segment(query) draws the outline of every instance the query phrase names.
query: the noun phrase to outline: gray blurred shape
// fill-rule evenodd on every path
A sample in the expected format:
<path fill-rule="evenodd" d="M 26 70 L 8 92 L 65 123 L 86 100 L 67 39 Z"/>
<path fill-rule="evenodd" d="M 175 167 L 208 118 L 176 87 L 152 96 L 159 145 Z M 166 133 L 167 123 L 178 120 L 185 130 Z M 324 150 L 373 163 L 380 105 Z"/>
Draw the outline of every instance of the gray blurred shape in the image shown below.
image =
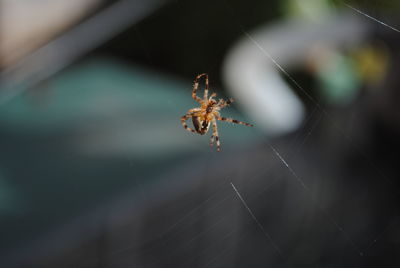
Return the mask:
<path fill-rule="evenodd" d="M 88 19 L 68 32 L 45 45 L 13 66 L 9 67 L 0 73 L 0 107 L 29 88 L 47 79 L 72 63 L 87 53 L 115 36 L 133 24 L 143 19 L 166 2 L 165 0 L 149 0 L 145 1 L 137 0 L 121 0 L 111 5 Z"/>

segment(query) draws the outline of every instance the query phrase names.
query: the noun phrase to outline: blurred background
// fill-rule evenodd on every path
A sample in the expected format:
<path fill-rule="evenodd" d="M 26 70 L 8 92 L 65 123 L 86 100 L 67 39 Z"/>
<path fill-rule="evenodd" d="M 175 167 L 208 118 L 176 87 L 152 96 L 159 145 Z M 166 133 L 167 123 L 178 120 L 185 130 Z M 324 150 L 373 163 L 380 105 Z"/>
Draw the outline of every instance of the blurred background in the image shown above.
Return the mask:
<path fill-rule="evenodd" d="M 18 0 L 0 0 L 0 267 L 368 267 L 400 265 L 399 157 L 400 145 L 400 52 L 400 2 L 393 0 L 363 0 L 351 1 L 317 0 L 251 1 L 229 0 Z M 191 97 L 194 76 L 205 72 L 209 74 L 211 91 L 218 93 L 217 98 L 233 97 L 236 103 L 221 111 L 222 115 L 254 124 L 254 128 L 218 122 L 222 153 L 209 146 L 209 138 L 184 131 L 179 118 L 198 104 Z"/>

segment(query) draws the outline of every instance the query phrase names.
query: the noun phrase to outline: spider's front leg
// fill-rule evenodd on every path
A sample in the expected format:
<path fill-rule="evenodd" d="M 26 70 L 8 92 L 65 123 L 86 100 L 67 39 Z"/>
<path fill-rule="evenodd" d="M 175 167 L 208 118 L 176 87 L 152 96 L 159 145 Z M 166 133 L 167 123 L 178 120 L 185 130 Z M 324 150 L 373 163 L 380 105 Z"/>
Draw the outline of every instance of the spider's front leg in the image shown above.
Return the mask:
<path fill-rule="evenodd" d="M 208 74 L 204 73 L 199 75 L 195 77 L 192 93 L 192 98 L 196 101 L 200 103 L 201 103 L 202 99 L 197 96 L 196 94 L 199 87 L 200 81 L 200 80 L 204 75 L 205 79 L 205 87 L 204 96 L 204 100 L 206 100 L 208 96 L 209 85 Z"/>
<path fill-rule="evenodd" d="M 234 102 L 234 99 L 232 98 L 230 98 L 227 100 L 220 99 L 218 103 L 218 105 L 220 108 L 221 109 L 229 105 Z"/>
<path fill-rule="evenodd" d="M 224 106 L 227 106 L 234 102 L 234 99 L 232 98 L 228 98 L 230 99 L 226 100 Z"/>
<path fill-rule="evenodd" d="M 218 133 L 217 122 L 215 118 L 213 118 L 212 123 L 213 131 L 212 138 L 212 142 L 214 139 L 217 145 L 217 150 L 218 152 L 221 151 L 220 144 L 219 136 Z"/>
<path fill-rule="evenodd" d="M 247 126 L 253 127 L 253 125 L 248 123 L 243 122 L 235 119 L 222 117 L 218 117 L 217 119 L 221 121 L 231 122 L 232 123 L 239 124 Z"/>

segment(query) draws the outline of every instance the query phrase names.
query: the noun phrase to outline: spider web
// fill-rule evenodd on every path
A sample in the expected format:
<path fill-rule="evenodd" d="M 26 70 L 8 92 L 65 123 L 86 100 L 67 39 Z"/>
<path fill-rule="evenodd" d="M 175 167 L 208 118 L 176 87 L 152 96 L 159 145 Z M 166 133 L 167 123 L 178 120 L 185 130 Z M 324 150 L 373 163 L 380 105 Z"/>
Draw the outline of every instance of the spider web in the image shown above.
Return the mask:
<path fill-rule="evenodd" d="M 361 153 L 372 169 L 377 172 L 383 177 L 385 176 L 359 147 L 346 133 L 340 125 L 336 123 L 333 115 L 325 109 L 321 103 L 317 100 L 286 70 L 279 63 L 279 59 L 275 59 L 268 51 L 260 45 L 257 41 L 237 20 L 235 16 L 235 12 L 228 2 L 224 1 L 232 14 L 230 15 L 237 25 L 247 39 L 251 41 L 258 50 L 262 53 L 266 60 L 272 62 L 281 72 L 285 76 L 292 82 L 293 86 L 300 90 L 314 105 L 314 109 L 313 113 L 320 113 L 319 117 L 310 127 L 306 135 L 299 143 L 297 153 L 303 147 L 312 134 L 315 128 L 324 120 L 328 121 L 332 128 L 352 144 L 356 150 L 361 150 Z M 388 222 L 386 226 L 371 239 L 367 243 L 367 247 L 360 247 L 358 244 L 340 223 L 339 223 L 328 209 L 318 203 L 320 201 L 314 197 L 315 190 L 310 187 L 291 165 L 289 161 L 284 157 L 276 147 L 267 141 L 267 147 L 276 157 L 289 172 L 291 176 L 301 187 L 306 193 L 313 205 L 317 207 L 330 224 L 340 232 L 341 236 L 358 256 L 363 257 L 383 236 L 389 229 L 397 225 L 397 217 Z M 226 183 L 230 183 L 234 193 L 247 211 L 249 217 L 253 220 L 260 231 L 276 251 L 280 258 L 287 262 L 289 257 L 288 252 L 280 248 L 279 243 L 275 241 L 274 236 L 263 224 L 246 200 L 251 197 L 245 196 L 241 193 L 241 189 L 227 178 Z M 228 195 L 225 191 L 218 190 L 214 194 L 192 210 L 183 216 L 179 221 L 172 225 L 169 229 L 178 229 L 181 224 L 205 205 L 219 195 Z M 353 16 L 362 15 L 392 30 L 399 32 L 396 28 L 387 24 L 348 4 L 344 3 L 343 5 L 356 12 Z M 227 254 L 233 254 L 232 249 L 228 247 L 216 253 L 213 257 L 206 261 L 203 267 L 207 267 L 216 263 L 218 259 L 227 258 Z M 190 243 L 204 235 L 223 221 L 221 218 L 213 223 L 203 231 L 188 241 Z M 211 209 L 231 198 L 227 196 L 223 199 L 209 207 Z M 220 238 L 222 241 L 233 235 L 234 231 L 230 231 Z M 260 192 L 263 194 L 278 181 L 274 181 Z M 252 183 L 251 178 L 246 183 Z M 388 181 L 384 179 L 382 183 Z M 225 187 L 221 184 L 219 187 Z M 129 247 L 123 250 L 131 249 Z M 192 258 L 189 262 L 194 260 Z"/>
<path fill-rule="evenodd" d="M 252 206 L 256 200 L 251 194 L 247 194 L 242 190 L 243 186 L 232 181 L 228 176 L 224 183 L 216 184 L 214 193 L 185 214 L 165 231 L 161 237 L 162 245 L 169 246 L 174 237 L 169 234 L 173 231 L 178 232 L 184 228 L 188 222 L 193 221 L 193 217 L 199 217 L 198 213 L 203 209 L 214 210 L 226 202 L 235 200 L 228 190 L 230 186 L 234 196 L 236 195 L 242 206 L 237 205 L 238 210 L 242 209 L 255 224 L 246 225 L 251 233 L 253 228 L 259 230 L 259 236 L 263 236 L 274 250 L 277 257 L 283 262 L 272 262 L 286 266 L 290 258 L 290 252 L 286 245 L 283 249 L 276 233 L 264 225 L 271 226 L 266 218 L 260 219 L 257 212 L 253 211 Z M 301 187 L 295 191 L 304 191 L 306 199 L 310 200 L 311 204 L 321 213 L 326 220 L 325 225 L 329 224 L 335 228 L 343 240 L 350 246 L 351 250 L 361 257 L 373 250 L 374 245 L 384 236 L 387 231 L 397 225 L 397 217 L 386 224 L 387 225 L 371 239 L 361 244 L 368 244 L 363 247 L 348 232 L 324 204 L 319 204 L 320 200 L 315 197 L 316 190 L 311 187 L 292 165 L 288 159 L 291 155 L 284 156 L 276 146 L 267 141 L 266 151 L 270 151 L 287 171 L 295 183 Z M 319 115 L 318 120 L 312 123 L 306 136 L 299 141 L 298 154 L 312 134 L 315 128 L 324 121 L 328 121 L 335 131 L 347 141 L 364 156 L 370 167 L 381 175 L 386 176 L 374 164 L 351 138 L 347 135 L 345 129 L 335 122 L 335 117 L 317 100 L 279 63 L 279 59 L 275 59 L 249 32 L 245 30 L 236 17 L 235 12 L 230 4 L 224 1 L 232 13 L 226 16 L 232 19 L 243 34 L 259 50 L 266 60 L 271 62 L 281 71 L 282 75 L 287 77 L 295 88 L 299 89 L 301 93 L 313 103 L 314 109 L 314 115 Z M 217 218 L 211 219 L 209 224 L 201 231 L 193 236 L 189 236 L 185 242 L 172 250 L 170 258 L 179 258 L 185 248 L 206 236 L 210 233 L 225 221 L 224 214 Z M 197 262 L 199 256 L 206 259 L 200 267 L 218 266 L 220 261 L 226 258 L 233 258 L 235 249 L 228 247 L 216 251 L 216 254 L 200 254 L 187 259 L 181 267 Z M 393 27 L 344 2 L 344 5 L 354 12 L 354 16 L 362 15 L 394 31 L 399 31 Z M 120 253 L 131 253 L 141 255 L 154 253 L 154 248 L 150 247 L 147 252 L 137 251 L 134 246 L 129 246 L 112 252 L 112 256 L 117 257 Z M 270 193 L 272 187 L 279 182 L 278 178 L 256 194 L 257 197 Z M 216 239 L 223 241 L 229 240 L 234 235 L 238 235 L 236 230 L 230 230 Z M 161 265 L 161 260 L 155 260 L 149 264 L 153 266 Z M 250 184 L 255 182 L 250 178 L 245 181 Z M 260 173 L 263 173 L 272 166 L 264 168 Z M 203 164 L 206 166 L 210 165 L 211 160 Z M 268 258 L 274 258 L 269 251 Z M 205 245 L 206 250 L 212 245 Z M 245 171 L 242 175 L 248 177 Z M 388 182 L 386 180 L 380 183 Z"/>
<path fill-rule="evenodd" d="M 346 135 L 342 128 L 334 122 L 333 116 L 316 100 L 283 68 L 274 57 L 262 47 L 248 32 L 244 30 L 243 26 L 239 24 L 242 32 L 262 53 L 270 61 L 292 82 L 294 86 L 298 88 L 315 106 L 315 110 L 313 112 L 318 109 L 331 123 L 337 131 L 347 139 L 354 143 L 348 135 Z M 387 231 L 389 228 L 393 227 L 393 222 L 397 222 L 397 217 L 386 225 L 388 226 L 382 230 L 375 238 L 371 240 L 368 246 L 362 251 L 346 232 L 326 209 L 319 207 L 332 224 L 338 229 L 353 248 L 360 256 L 364 256 L 365 252 L 371 248 Z M 281 155 L 278 151 L 272 144 L 268 143 L 268 146 L 297 181 L 308 194 L 312 195 L 312 191 L 310 189 L 301 178 Z M 251 216 L 271 243 L 276 250 L 282 257 L 282 252 L 266 231 L 249 207 L 235 186 L 231 183 L 232 186 L 235 192 Z M 356 12 L 396 32 L 400 32 L 398 29 L 376 18 L 375 18 L 345 2 L 344 1 L 343 5 Z M 380 176 L 385 177 L 384 173 L 375 166 L 362 151 L 364 156 L 371 166 L 378 172 Z M 318 120 L 314 126 L 310 130 L 302 143 L 304 145 L 305 140 L 310 136 L 316 125 L 321 120 Z M 317 206 L 317 200 L 315 200 L 311 197 Z"/>
<path fill-rule="evenodd" d="M 168 255 L 136 267 L 160 267 L 165 264 L 165 260 L 171 260 L 183 257 L 185 250 L 200 241 L 199 251 L 192 256 L 183 259 L 179 267 L 185 267 L 195 264 L 199 267 L 219 267 L 225 260 L 230 259 L 232 264 L 239 265 L 244 263 L 234 257 L 239 251 L 231 246 L 246 240 L 246 245 L 252 244 L 245 237 L 253 238 L 258 236 L 268 242 L 263 244 L 257 239 L 254 244 L 254 253 L 241 247 L 240 256 L 249 255 L 249 259 L 253 258 L 278 267 L 290 267 L 295 255 L 295 249 L 284 245 L 279 225 L 285 223 L 276 221 L 283 218 L 279 211 L 280 207 L 278 203 L 265 203 L 266 217 L 259 205 L 259 201 L 274 200 L 274 198 L 264 199 L 271 195 L 275 196 L 282 192 L 281 188 L 282 180 L 298 197 L 311 202 L 300 202 L 298 206 L 305 205 L 316 208 L 316 213 L 320 213 L 323 219 L 319 220 L 324 230 L 330 230 L 328 224 L 334 228 L 349 247 L 348 251 L 363 257 L 368 254 L 374 256 L 374 248 L 388 232 L 398 226 L 398 216 L 391 219 L 371 237 L 362 241 L 355 240 L 351 217 L 345 224 L 341 223 L 337 216 L 342 220 L 347 218 L 336 211 L 332 212 L 318 195 L 320 189 L 314 187 L 313 181 L 301 174 L 307 174 L 300 165 L 292 164 L 302 153 L 318 127 L 325 121 L 335 133 L 348 142 L 364 159 L 366 165 L 378 174 L 378 184 L 391 185 L 385 174 L 360 146 L 347 134 L 345 129 L 337 122 L 335 116 L 318 100 L 287 70 L 245 29 L 236 16 L 237 12 L 228 1 L 223 1 L 227 9 L 226 19 L 232 21 L 232 25 L 241 31 L 243 36 L 248 39 L 266 60 L 273 63 L 279 70 L 313 105 L 313 110 L 305 120 L 304 125 L 307 129 L 306 133 L 292 138 L 290 146 L 276 145 L 267 140 L 263 153 L 274 155 L 275 159 L 267 158 L 268 162 L 260 170 L 252 171 L 245 165 L 251 166 L 251 160 L 245 159 L 238 169 L 230 174 L 222 173 L 215 176 L 225 176 L 222 180 L 215 182 L 204 198 L 190 202 L 188 197 L 188 206 L 177 220 L 175 219 L 164 229 L 158 231 L 157 243 L 151 243 L 143 249 L 133 241 L 109 250 L 107 257 L 123 262 L 133 256 L 138 260 L 142 257 L 155 256 L 166 249 Z M 357 16 L 361 16 L 395 32 L 399 32 L 396 27 L 370 15 L 366 11 L 348 3 L 342 4 Z M 207 169 L 211 166 L 215 167 L 214 162 L 219 162 L 219 157 L 214 155 L 205 161 L 187 168 L 191 170 L 200 164 L 202 172 L 187 172 L 187 179 L 201 175 L 205 177 L 213 176 Z M 90 267 L 99 262 L 98 258 L 87 258 L 87 263 L 81 263 L 76 267 Z M 271 175 L 267 184 L 260 184 L 260 189 L 249 188 L 246 184 L 257 184 L 267 177 Z M 174 244 L 175 238 L 181 232 L 185 235 L 184 244 Z M 201 231 L 191 234 L 187 229 L 189 225 L 197 225 Z M 224 214 L 218 214 L 226 204 L 233 208 Z M 222 228 L 227 223 L 235 226 L 218 235 Z M 277 169 L 279 165 L 288 172 L 288 179 L 284 180 L 281 169 Z M 165 185 L 160 188 L 166 191 L 178 185 Z M 239 222 L 227 222 L 227 214 L 230 219 L 237 217 Z M 304 234 L 306 241 L 308 236 L 313 236 L 311 231 Z M 208 222 L 202 222 L 202 216 L 208 217 Z M 256 256 L 266 251 L 265 258 Z M 183 0 L 176 0 L 177 9 Z M 230 166 L 229 159 L 223 165 Z M 209 7 L 199 8 L 205 12 Z M 145 56 L 151 58 L 151 51 Z M 211 242 L 210 237 L 215 240 L 215 245 Z M 128 235 L 132 241 L 136 237 Z M 344 226 L 350 226 L 351 232 Z M 352 264 L 364 263 L 356 261 Z M 250 221 L 243 220 L 246 216 Z M 268 171 L 275 169 L 276 173 Z M 318 174 L 316 178 L 323 179 Z M 324 266 L 322 260 L 319 265 Z M 364 189 L 368 186 L 359 186 Z M 284 217 L 290 218 L 290 214 Z"/>

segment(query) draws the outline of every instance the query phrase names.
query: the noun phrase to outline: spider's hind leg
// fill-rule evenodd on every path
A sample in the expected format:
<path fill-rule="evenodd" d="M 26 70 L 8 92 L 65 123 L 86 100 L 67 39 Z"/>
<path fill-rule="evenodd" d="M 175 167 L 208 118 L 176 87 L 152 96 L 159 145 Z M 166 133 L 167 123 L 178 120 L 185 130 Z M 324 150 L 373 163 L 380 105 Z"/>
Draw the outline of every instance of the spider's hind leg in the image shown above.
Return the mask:
<path fill-rule="evenodd" d="M 209 79 L 207 74 L 205 74 L 205 87 L 203 99 L 206 101 L 208 99 L 209 85 Z"/>
<path fill-rule="evenodd" d="M 185 129 L 191 132 L 196 133 L 196 130 L 193 129 L 188 127 L 186 123 L 187 120 L 193 116 L 192 114 L 187 114 L 181 117 L 181 123 L 184 128 Z"/>
<path fill-rule="evenodd" d="M 210 147 L 212 147 L 214 143 L 214 134 L 212 134 L 210 138 Z"/>
<path fill-rule="evenodd" d="M 218 152 L 221 151 L 220 144 L 220 142 L 218 132 L 217 123 L 215 117 L 212 121 L 213 132 L 212 136 L 212 140 L 215 140 L 217 146 L 217 150 Z"/>
<path fill-rule="evenodd" d="M 208 74 L 204 73 L 202 74 L 200 74 L 195 78 L 192 93 L 192 98 L 198 102 L 201 103 L 202 99 L 197 96 L 197 91 L 199 87 L 201 77 L 205 76 L 205 84 L 204 99 L 207 99 L 208 94 L 209 86 Z"/>

